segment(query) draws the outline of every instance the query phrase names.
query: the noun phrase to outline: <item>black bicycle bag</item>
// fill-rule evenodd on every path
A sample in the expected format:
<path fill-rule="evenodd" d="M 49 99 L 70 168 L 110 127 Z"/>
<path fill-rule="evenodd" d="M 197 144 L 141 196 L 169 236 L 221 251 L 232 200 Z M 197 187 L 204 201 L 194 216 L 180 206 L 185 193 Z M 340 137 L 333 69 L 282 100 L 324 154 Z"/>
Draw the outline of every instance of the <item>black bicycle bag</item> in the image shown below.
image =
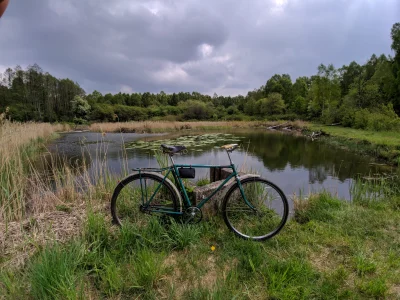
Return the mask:
<path fill-rule="evenodd" d="M 178 168 L 179 174 L 180 177 L 183 178 L 195 178 L 195 169 L 193 168 Z"/>

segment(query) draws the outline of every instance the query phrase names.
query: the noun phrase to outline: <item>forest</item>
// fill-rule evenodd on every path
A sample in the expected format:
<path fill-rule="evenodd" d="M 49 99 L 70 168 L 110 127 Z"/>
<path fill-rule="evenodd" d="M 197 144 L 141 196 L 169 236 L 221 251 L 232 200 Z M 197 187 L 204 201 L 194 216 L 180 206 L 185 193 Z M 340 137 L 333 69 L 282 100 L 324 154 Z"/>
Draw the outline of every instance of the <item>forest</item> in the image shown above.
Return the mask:
<path fill-rule="evenodd" d="M 297 119 L 314 121 L 326 124 L 340 124 L 347 127 L 375 130 L 395 130 L 400 128 L 400 23 L 395 23 L 391 30 L 392 48 L 395 56 L 373 55 L 362 65 L 354 61 L 339 68 L 332 65 L 319 64 L 316 75 L 299 77 L 294 82 L 289 74 L 275 74 L 259 88 L 242 95 L 234 96 L 205 95 L 197 92 L 183 92 L 168 94 L 162 91 L 158 93 L 134 93 L 102 94 L 96 90 L 87 95 L 78 83 L 68 79 L 59 79 L 44 71 L 36 64 L 29 66 L 24 70 L 19 66 L 7 69 L 0 77 L 0 113 L 4 113 L 8 119 L 16 121 L 32 121 L 85 123 L 95 121 L 184 120 L 252 120 L 267 119 L 272 120 L 283 119 L 292 120 Z"/>

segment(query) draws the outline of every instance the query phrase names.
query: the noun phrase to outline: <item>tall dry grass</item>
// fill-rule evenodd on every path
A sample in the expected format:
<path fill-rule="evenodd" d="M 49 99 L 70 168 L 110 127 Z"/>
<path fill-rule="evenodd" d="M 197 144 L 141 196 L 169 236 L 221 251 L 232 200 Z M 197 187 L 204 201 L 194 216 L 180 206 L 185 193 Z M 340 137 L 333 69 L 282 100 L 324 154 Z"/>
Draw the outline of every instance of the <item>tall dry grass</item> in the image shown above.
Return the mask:
<path fill-rule="evenodd" d="M 25 214 L 28 183 L 29 183 L 28 172 L 30 160 L 35 154 L 40 144 L 50 138 L 52 134 L 58 131 L 63 131 L 67 129 L 67 125 L 53 125 L 46 123 L 16 123 L 0 120 L 0 214 L 0 221 L 18 220 L 22 218 Z"/>
<path fill-rule="evenodd" d="M 187 122 L 152 121 L 142 121 L 138 122 L 128 122 L 106 123 L 95 123 L 90 126 L 90 130 L 100 132 L 139 132 L 137 133 L 166 132 L 194 129 L 193 130 L 217 129 L 232 128 L 252 128 L 274 126 L 280 124 L 287 123 L 287 126 L 290 126 L 301 129 L 306 127 L 308 123 L 301 121 L 293 121 L 289 122 L 283 121 L 209 121 Z"/>

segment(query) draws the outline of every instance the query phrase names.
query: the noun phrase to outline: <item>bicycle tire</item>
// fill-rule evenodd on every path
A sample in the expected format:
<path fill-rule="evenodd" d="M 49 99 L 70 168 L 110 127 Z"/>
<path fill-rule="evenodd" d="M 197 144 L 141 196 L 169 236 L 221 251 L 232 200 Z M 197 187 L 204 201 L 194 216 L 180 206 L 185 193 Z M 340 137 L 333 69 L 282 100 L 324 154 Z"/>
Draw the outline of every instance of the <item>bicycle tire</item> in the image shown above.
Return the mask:
<path fill-rule="evenodd" d="M 235 201 L 244 207 L 237 210 L 238 214 L 254 215 L 259 219 L 266 217 L 269 221 L 276 217 L 272 215 L 272 209 L 270 208 L 265 209 L 266 212 L 259 212 L 259 210 L 250 208 L 249 204 L 246 204 L 240 192 L 240 188 L 237 182 L 230 188 L 225 197 L 222 207 L 223 218 L 228 228 L 238 236 L 242 238 L 258 241 L 263 241 L 271 238 L 281 231 L 287 220 L 289 212 L 289 205 L 286 197 L 280 188 L 273 183 L 265 179 L 258 177 L 251 177 L 240 180 L 240 183 L 244 189 L 245 195 L 247 194 L 245 187 L 250 183 L 259 183 L 259 185 L 264 185 L 275 192 L 279 195 L 281 207 L 280 209 L 282 214 L 279 221 L 276 225 L 273 225 L 273 229 L 266 233 L 259 235 L 254 234 L 254 236 L 248 233 L 240 232 L 244 230 L 238 228 L 239 226 L 233 224 L 234 217 L 232 216 L 233 209 L 230 209 L 235 206 Z M 250 199 L 246 196 L 249 202 L 254 205 L 252 202 L 261 202 Z M 257 228 L 253 228 L 248 231 L 257 231 Z M 260 201 L 265 204 L 266 200 Z M 263 215 L 262 217 L 256 216 L 259 215 Z M 245 203 L 247 207 L 243 205 Z M 263 218 L 261 221 L 265 221 Z M 243 223 L 244 221 L 238 221 Z"/>
<path fill-rule="evenodd" d="M 137 180 L 144 179 L 150 179 L 160 183 L 170 192 L 171 200 L 173 205 L 172 210 L 176 212 L 182 212 L 182 200 L 180 195 L 176 187 L 169 179 L 158 173 L 150 172 L 144 172 L 131 175 L 130 175 L 122 180 L 118 184 L 114 190 L 111 200 L 111 206 L 110 204 L 112 218 L 112 222 L 117 225 L 121 226 L 122 224 L 118 211 L 118 198 L 123 190 L 133 182 Z M 136 210 L 140 210 L 140 205 L 138 205 Z M 148 211 L 151 212 L 151 210 Z"/>

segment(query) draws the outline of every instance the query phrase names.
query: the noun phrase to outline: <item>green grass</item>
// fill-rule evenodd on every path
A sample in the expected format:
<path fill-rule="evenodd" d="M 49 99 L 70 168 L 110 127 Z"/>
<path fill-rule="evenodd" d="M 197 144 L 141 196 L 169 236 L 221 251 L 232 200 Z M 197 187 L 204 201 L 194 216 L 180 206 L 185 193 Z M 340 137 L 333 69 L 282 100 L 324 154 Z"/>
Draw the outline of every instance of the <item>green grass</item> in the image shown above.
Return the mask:
<path fill-rule="evenodd" d="M 71 299 L 77 299 L 83 292 L 83 287 L 81 279 L 85 271 L 78 268 L 84 256 L 84 249 L 80 243 L 73 242 L 64 247 L 59 244 L 47 247 L 32 260 L 28 273 L 28 279 L 31 285 L 31 294 L 34 299 L 54 299 L 58 298 Z"/>
<path fill-rule="evenodd" d="M 378 145 L 395 146 L 400 146 L 400 136 L 398 132 L 392 131 L 375 131 L 356 129 L 338 126 L 326 126 L 313 124 L 308 127 L 312 130 L 317 131 L 321 130 L 326 133 L 332 136 L 354 139 L 365 141 Z"/>
<path fill-rule="evenodd" d="M 320 131 L 330 136 L 327 138 L 321 138 L 326 142 L 335 146 L 344 148 L 364 154 L 370 155 L 396 165 L 400 165 L 400 136 L 398 132 L 392 131 L 373 131 L 357 129 L 347 128 L 339 126 L 326 126 L 314 124 L 310 124 L 307 129 L 315 132 Z"/>
<path fill-rule="evenodd" d="M 0 270 L 0 295 L 10 298 L 27 297 L 33 299 L 125 298 L 156 299 L 333 299 L 399 298 L 398 287 L 400 283 L 400 243 L 400 210 L 392 205 L 388 198 L 383 198 L 378 206 L 374 201 L 342 202 L 326 193 L 312 196 L 298 207 L 295 217 L 291 219 L 280 234 L 268 241 L 261 243 L 247 241 L 236 237 L 228 231 L 221 217 L 217 216 L 196 225 L 184 225 L 172 222 L 163 222 L 152 216 L 146 226 L 128 224 L 121 228 L 110 225 L 108 217 L 102 213 L 89 212 L 81 238 L 64 244 L 55 243 L 38 250 L 26 267 L 19 270 L 5 269 Z"/>

